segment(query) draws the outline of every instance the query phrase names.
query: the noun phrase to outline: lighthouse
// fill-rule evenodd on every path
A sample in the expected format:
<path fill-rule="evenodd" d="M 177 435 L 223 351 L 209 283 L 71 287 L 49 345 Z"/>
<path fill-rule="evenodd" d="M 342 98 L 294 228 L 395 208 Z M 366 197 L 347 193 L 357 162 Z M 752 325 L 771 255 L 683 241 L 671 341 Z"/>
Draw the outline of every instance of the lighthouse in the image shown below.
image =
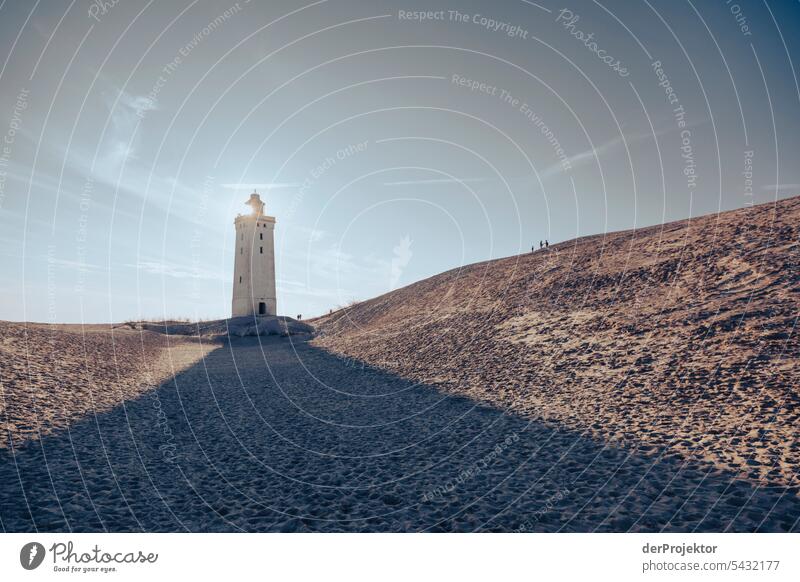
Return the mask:
<path fill-rule="evenodd" d="M 245 203 L 251 210 L 250 214 L 238 215 L 234 221 L 236 234 L 233 290 L 232 297 L 232 316 L 277 315 L 276 297 L 274 243 L 274 234 L 275 218 L 264 214 L 265 206 L 258 193 L 254 192 Z"/>

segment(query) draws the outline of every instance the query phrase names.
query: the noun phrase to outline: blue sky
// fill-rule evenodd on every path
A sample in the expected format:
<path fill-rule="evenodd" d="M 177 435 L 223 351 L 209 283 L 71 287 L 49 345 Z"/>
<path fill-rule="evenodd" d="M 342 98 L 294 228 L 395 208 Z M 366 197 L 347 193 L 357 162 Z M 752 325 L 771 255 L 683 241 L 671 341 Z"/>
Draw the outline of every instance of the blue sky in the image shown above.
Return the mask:
<path fill-rule="evenodd" d="M 222 317 L 230 314 L 233 221 L 251 190 L 258 189 L 275 218 L 279 313 L 309 317 L 355 300 L 365 299 L 463 264 L 526 252 L 532 244 L 654 224 L 782 198 L 800 193 L 797 162 L 800 98 L 797 81 L 799 5 L 786 2 L 600 2 L 408 3 L 342 1 L 298 2 L 107 2 L 0 3 L 0 243 L 0 320 L 100 322 L 149 317 Z"/>

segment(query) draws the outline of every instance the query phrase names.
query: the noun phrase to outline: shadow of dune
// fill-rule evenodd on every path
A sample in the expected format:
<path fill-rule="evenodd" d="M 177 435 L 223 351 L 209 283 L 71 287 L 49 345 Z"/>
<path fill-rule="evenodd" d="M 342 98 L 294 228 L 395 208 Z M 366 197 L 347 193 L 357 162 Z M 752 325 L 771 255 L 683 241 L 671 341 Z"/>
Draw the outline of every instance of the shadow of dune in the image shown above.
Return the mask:
<path fill-rule="evenodd" d="M 758 487 L 708 465 L 671 455 L 614 447 L 547 423 L 531 420 L 346 360 L 308 344 L 277 338 L 247 338 L 229 341 L 155 391 L 16 450 L 0 450 L 0 524 L 5 531 L 341 531 L 797 531 L 800 506 L 797 488 Z"/>

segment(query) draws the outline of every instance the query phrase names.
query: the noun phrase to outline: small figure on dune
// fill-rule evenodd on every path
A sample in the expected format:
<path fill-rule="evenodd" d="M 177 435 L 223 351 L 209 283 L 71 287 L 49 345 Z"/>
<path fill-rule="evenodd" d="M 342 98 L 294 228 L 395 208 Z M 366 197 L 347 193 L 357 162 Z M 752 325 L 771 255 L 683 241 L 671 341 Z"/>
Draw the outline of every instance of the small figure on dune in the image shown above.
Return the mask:
<path fill-rule="evenodd" d="M 298 321 L 302 319 L 302 314 L 298 314 L 296 318 Z"/>
<path fill-rule="evenodd" d="M 543 243 L 541 239 L 540 241 L 540 249 L 544 248 L 543 247 Z"/>
<path fill-rule="evenodd" d="M 545 247 L 549 249 L 549 242 L 546 238 L 545 243 Z"/>

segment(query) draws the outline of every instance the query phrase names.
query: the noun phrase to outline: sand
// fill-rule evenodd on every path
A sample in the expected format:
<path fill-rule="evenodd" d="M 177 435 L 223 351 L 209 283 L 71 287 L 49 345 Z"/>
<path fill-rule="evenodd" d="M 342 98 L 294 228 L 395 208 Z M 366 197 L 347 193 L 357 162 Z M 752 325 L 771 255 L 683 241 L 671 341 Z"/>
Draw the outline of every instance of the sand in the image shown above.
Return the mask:
<path fill-rule="evenodd" d="M 0 444 L 0 449 L 20 446 L 32 439 L 51 434 L 93 414 L 105 412 L 122 403 L 155 389 L 165 380 L 182 369 L 169 360 L 168 348 L 195 340 L 149 332 L 137 332 L 108 325 L 49 325 L 0 322 L 0 419 L 4 429 Z"/>
<path fill-rule="evenodd" d="M 0 450 L 0 515 L 5 531 L 279 531 L 292 532 L 383 531 L 787 531 L 797 527 L 800 505 L 795 489 L 754 486 L 706 463 L 688 462 L 677 455 L 612 446 L 559 426 L 533 420 L 401 378 L 336 356 L 307 342 L 271 337 L 234 339 L 205 354 L 201 345 L 187 343 L 170 351 L 176 365 L 186 370 L 158 389 L 19 448 L 14 455 Z"/>
<path fill-rule="evenodd" d="M 443 274 L 312 322 L 324 333 L 317 345 L 454 393 L 514 411 L 524 417 L 542 418 L 610 444 L 663 451 L 710 463 L 758 485 L 796 486 L 800 464 L 800 365 L 800 343 L 795 329 L 800 303 L 800 197 L 780 202 L 641 230 L 587 238 L 552 246 L 547 250 L 475 265 Z"/>

